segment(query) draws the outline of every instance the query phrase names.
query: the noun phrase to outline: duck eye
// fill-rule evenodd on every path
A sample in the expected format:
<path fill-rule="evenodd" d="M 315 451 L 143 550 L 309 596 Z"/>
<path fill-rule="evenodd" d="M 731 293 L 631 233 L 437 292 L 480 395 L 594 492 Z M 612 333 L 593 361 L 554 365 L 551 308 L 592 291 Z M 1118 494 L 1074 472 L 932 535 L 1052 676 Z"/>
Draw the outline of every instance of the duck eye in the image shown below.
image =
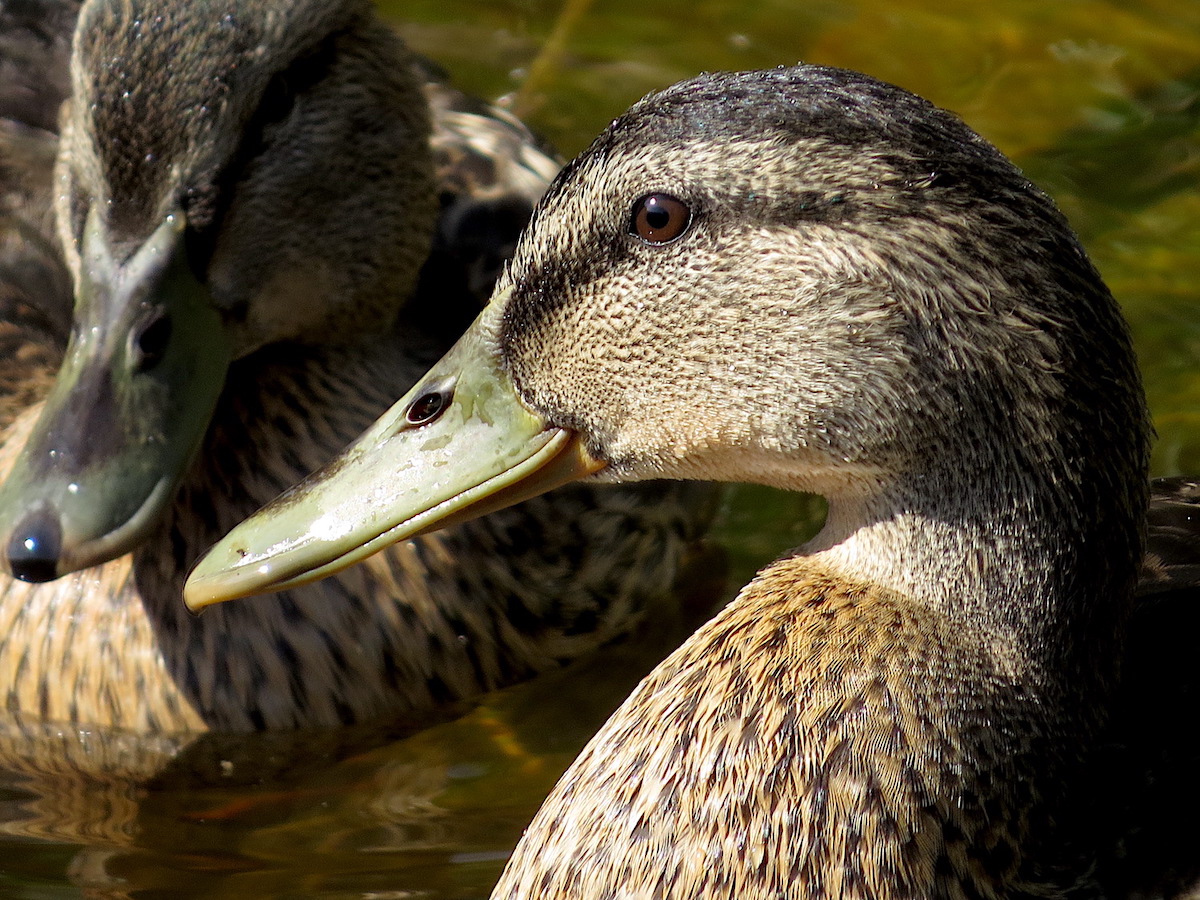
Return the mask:
<path fill-rule="evenodd" d="M 452 395 L 452 391 L 440 391 L 436 390 L 427 392 L 419 396 L 410 404 L 405 413 L 406 421 L 412 425 L 419 426 L 427 424 L 438 418 L 448 406 Z"/>
<path fill-rule="evenodd" d="M 668 194 L 662 193 L 651 193 L 634 202 L 629 231 L 647 244 L 656 245 L 664 245 L 677 239 L 686 231 L 691 223 L 691 210 L 684 202 Z"/>

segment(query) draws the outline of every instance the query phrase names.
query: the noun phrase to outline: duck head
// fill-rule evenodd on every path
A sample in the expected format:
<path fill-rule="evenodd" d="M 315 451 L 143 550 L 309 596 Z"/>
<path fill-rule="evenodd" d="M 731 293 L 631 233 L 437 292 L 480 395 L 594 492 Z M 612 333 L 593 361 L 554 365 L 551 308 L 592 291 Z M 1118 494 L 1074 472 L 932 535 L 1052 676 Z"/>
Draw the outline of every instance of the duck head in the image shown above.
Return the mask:
<path fill-rule="evenodd" d="M 153 3 L 97 0 L 82 7 L 73 46 L 70 95 L 61 115 L 55 211 L 64 255 L 75 282 L 75 312 L 65 361 L 33 431 L 0 492 L 0 548 L 6 568 L 19 579 L 43 581 L 129 553 L 154 527 L 201 443 L 233 361 L 273 342 L 328 342 L 390 327 L 427 251 L 435 211 L 427 112 L 405 50 L 364 1 L 292 0 L 268 3 Z"/>
<path fill-rule="evenodd" d="M 904 590 L 982 576 L 945 551 L 949 533 L 964 546 L 994 547 L 1055 507 L 1069 524 L 1108 518 L 1108 503 L 1122 504 L 1128 521 L 1145 495 L 1146 417 L 1126 329 L 1115 304 L 1059 212 L 1010 162 L 953 116 L 898 88 L 842 70 L 804 66 L 761 72 L 702 76 L 645 99 L 619 119 L 561 174 L 540 204 L 488 309 L 451 353 L 340 459 L 235 529 L 194 569 L 185 594 L 193 607 L 327 575 L 388 543 L 581 477 L 614 481 L 666 478 L 754 482 L 826 495 L 830 519 L 812 549 L 840 547 L 859 572 Z M 1135 527 L 1121 530 L 1122 555 L 1135 555 Z M 1060 535 L 1036 534 L 1042 549 L 1064 545 Z"/>

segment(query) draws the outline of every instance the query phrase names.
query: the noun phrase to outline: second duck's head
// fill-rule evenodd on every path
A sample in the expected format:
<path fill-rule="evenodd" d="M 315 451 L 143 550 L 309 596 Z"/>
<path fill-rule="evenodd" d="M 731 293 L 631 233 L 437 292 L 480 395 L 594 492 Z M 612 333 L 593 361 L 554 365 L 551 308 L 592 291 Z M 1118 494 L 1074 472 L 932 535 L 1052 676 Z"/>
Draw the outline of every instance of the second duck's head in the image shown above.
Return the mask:
<path fill-rule="evenodd" d="M 432 232 L 434 204 L 428 113 L 407 52 L 364 0 L 291 0 L 269 3 L 159 3 L 95 0 L 81 8 L 71 63 L 71 93 L 63 109 L 54 196 L 62 249 L 75 286 L 75 315 L 65 362 L 46 405 L 0 494 L 0 548 L 8 571 L 25 580 L 42 581 L 119 556 L 136 546 L 158 519 L 207 429 L 231 361 L 272 342 L 321 343 L 388 328 L 414 283 Z"/>

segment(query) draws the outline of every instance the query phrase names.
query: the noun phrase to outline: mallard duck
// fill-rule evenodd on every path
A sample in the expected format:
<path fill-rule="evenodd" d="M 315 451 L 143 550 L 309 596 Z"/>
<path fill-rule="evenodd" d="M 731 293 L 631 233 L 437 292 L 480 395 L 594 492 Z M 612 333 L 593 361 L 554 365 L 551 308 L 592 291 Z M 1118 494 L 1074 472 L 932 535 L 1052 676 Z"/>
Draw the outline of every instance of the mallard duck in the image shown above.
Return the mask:
<path fill-rule="evenodd" d="M 639 101 L 560 174 L 540 203 L 487 309 L 450 353 L 336 462 L 230 533 L 195 569 L 185 594 L 195 605 L 322 576 L 391 541 L 576 478 L 620 483 L 659 478 L 754 482 L 825 495 L 829 518 L 816 538 L 770 565 L 639 685 L 562 778 L 517 846 L 494 898 L 849 898 L 1054 896 L 1089 883 L 1098 857 L 1121 858 L 1093 827 L 1117 792 L 1091 748 L 1113 743 L 1105 728 L 1142 553 L 1147 503 L 1148 417 L 1129 335 L 1117 305 L 1055 204 L 958 118 L 901 89 L 849 71 L 804 65 L 759 72 L 705 75 Z M 1148 591 L 1190 576 L 1170 553 L 1151 559 Z"/>
<path fill-rule="evenodd" d="M 393 402 L 474 317 L 529 211 L 558 165 L 518 121 L 452 91 L 404 47 L 365 0 L 300 0 L 281 4 L 96 2 L 83 3 L 65 80 L 66 37 L 77 6 L 66 2 L 4 6 L 4 49 L 24 80 L 5 84 L 8 141 L 0 145 L 9 220 L 20 217 L 24 230 L 4 246 L 25 260 L 49 257 L 75 295 L 48 295 L 9 265 L 0 340 L 8 341 L 0 394 L 8 424 L 0 444 L 0 564 L 15 576 L 0 578 L 0 702 L 18 719 L 161 732 L 326 726 L 452 708 L 461 700 L 569 660 L 625 632 L 669 588 L 681 551 L 708 514 L 706 499 L 664 487 L 621 497 L 576 493 L 394 549 L 335 582 L 194 618 L 181 603 L 181 586 L 190 564 L 229 527 L 332 456 Z M 59 81 L 70 81 L 61 119 L 51 114 Z M 33 146 L 55 171 L 21 165 Z M 66 353 L 52 388 L 46 387 L 59 353 Z M 48 78 L 25 72 L 29 61 L 40 62 Z M 61 121 L 56 155 L 50 125 Z M 56 222 L 46 233 L 52 195 Z M 30 84 L 50 97 L 22 94 Z"/>

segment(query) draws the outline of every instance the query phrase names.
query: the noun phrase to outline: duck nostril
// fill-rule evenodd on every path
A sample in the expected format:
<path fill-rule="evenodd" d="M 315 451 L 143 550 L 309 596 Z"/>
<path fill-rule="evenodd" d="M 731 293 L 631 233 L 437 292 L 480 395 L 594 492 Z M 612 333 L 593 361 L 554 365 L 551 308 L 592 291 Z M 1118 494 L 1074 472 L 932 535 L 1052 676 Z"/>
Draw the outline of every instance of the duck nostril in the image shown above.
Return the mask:
<path fill-rule="evenodd" d="M 46 510 L 40 510 L 31 514 L 14 529 L 6 549 L 9 566 L 14 577 L 22 581 L 38 583 L 50 581 L 58 576 L 57 568 L 62 549 L 62 531 L 57 516 Z"/>
<path fill-rule="evenodd" d="M 132 353 L 135 371 L 140 373 L 151 370 L 159 364 L 165 356 L 172 335 L 172 322 L 168 315 L 160 314 L 148 321 L 132 338 Z"/>

